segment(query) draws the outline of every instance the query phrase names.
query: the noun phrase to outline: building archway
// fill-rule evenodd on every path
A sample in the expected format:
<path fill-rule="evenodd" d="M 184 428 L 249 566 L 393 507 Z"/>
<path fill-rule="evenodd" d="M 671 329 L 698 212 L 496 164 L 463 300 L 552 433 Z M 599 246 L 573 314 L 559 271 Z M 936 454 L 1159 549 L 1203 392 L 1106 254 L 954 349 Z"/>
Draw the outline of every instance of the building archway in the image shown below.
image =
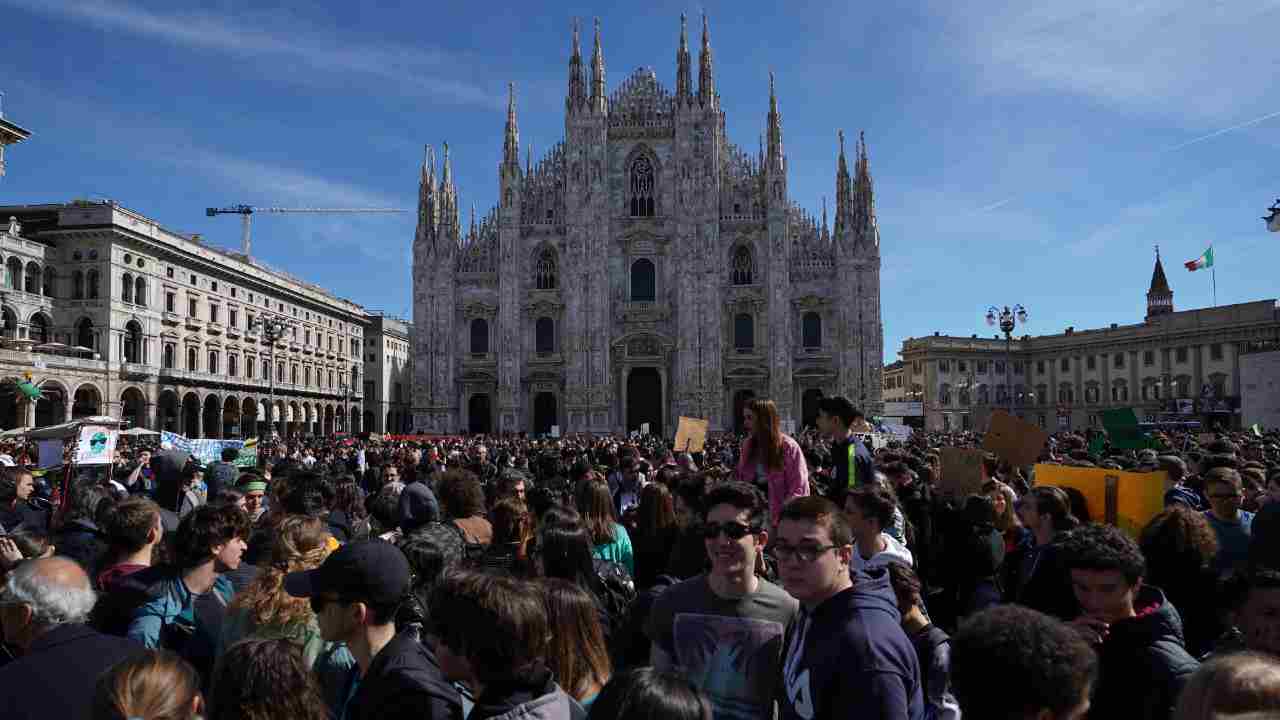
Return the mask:
<path fill-rule="evenodd" d="M 183 397 L 182 404 L 182 434 L 189 438 L 195 438 L 200 436 L 200 401 L 197 395 L 193 392 L 189 392 Z"/>
<path fill-rule="evenodd" d="M 324 410 L 324 434 L 327 436 L 331 436 L 334 431 L 334 411 L 332 406 L 326 406 Z"/>
<path fill-rule="evenodd" d="M 485 434 L 491 432 L 492 424 L 490 396 L 485 393 L 478 393 L 471 396 L 468 402 L 468 430 L 474 434 Z"/>
<path fill-rule="evenodd" d="M 222 438 L 233 438 L 240 437 L 242 433 L 241 422 L 240 404 L 235 397 L 229 396 L 223 401 L 222 424 Z"/>
<path fill-rule="evenodd" d="M 172 390 L 164 390 L 159 397 L 158 421 L 160 430 L 166 430 L 172 432 L 179 432 L 179 406 L 177 394 Z"/>
<path fill-rule="evenodd" d="M 59 424 L 66 421 L 66 411 L 67 389 L 58 382 L 46 382 L 40 386 L 42 397 L 36 402 L 35 427 L 42 427 Z"/>
<path fill-rule="evenodd" d="M 815 388 L 809 388 L 804 391 L 801 404 L 802 410 L 802 427 L 816 427 L 816 421 L 818 414 L 818 406 L 823 397 L 822 390 Z"/>
<path fill-rule="evenodd" d="M 533 406 L 533 432 L 539 434 L 547 434 L 551 432 L 552 425 L 558 425 L 558 410 L 557 399 L 554 393 L 548 392 L 540 392 L 535 396 Z"/>
<path fill-rule="evenodd" d="M 733 397 L 733 409 L 734 415 L 733 422 L 734 432 L 741 435 L 744 431 L 744 411 L 748 403 L 756 397 L 755 392 L 748 389 L 744 389 L 736 392 Z"/>
<path fill-rule="evenodd" d="M 85 384 L 77 388 L 74 397 L 72 411 L 72 419 L 101 415 L 101 394 L 95 386 L 89 384 Z"/>
<path fill-rule="evenodd" d="M 627 417 L 626 431 L 639 430 L 642 424 L 648 423 L 650 434 L 661 437 L 663 433 L 663 414 L 662 410 L 663 398 L 662 378 L 657 368 L 649 367 L 639 367 L 631 370 L 627 378 Z"/>
<path fill-rule="evenodd" d="M 363 414 L 362 426 L 364 430 L 370 432 L 374 431 L 374 414 L 370 411 L 366 410 Z M 390 431 L 388 428 L 386 432 Z"/>
<path fill-rule="evenodd" d="M 131 387 L 125 389 L 121 395 L 121 418 L 127 422 L 133 427 L 148 427 L 146 412 L 146 398 L 138 388 Z"/>
<path fill-rule="evenodd" d="M 258 432 L 258 422 L 262 419 L 261 412 L 261 406 L 252 398 L 246 397 L 241 404 L 241 421 L 242 433 L 245 438 L 256 436 Z"/>
<path fill-rule="evenodd" d="M 203 406 L 202 427 L 203 433 L 202 437 L 215 439 L 221 438 L 222 422 L 222 404 L 216 395 L 210 394 L 205 399 Z"/>

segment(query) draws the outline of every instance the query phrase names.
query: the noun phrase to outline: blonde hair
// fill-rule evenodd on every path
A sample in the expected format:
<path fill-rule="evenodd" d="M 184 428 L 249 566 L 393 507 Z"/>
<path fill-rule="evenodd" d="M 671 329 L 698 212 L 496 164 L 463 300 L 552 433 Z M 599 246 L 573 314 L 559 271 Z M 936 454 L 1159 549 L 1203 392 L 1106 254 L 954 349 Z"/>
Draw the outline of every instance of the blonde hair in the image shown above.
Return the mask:
<path fill-rule="evenodd" d="M 995 519 L 994 526 L 1002 532 L 1021 526 L 1021 522 L 1016 513 L 1017 496 L 1012 487 L 999 480 L 991 480 L 995 487 L 990 489 L 998 490 L 1005 500 L 1004 512 Z"/>
<path fill-rule="evenodd" d="M 1179 698 L 1172 720 L 1215 720 L 1224 716 L 1273 709 L 1280 705 L 1280 661 L 1260 653 L 1242 652 L 1223 656 L 1204 663 L 1188 680 Z"/>
<path fill-rule="evenodd" d="M 113 666 L 98 679 L 94 692 L 92 716 L 94 720 L 122 720 L 136 718 L 144 720 L 192 720 L 203 700 L 199 693 L 200 679 L 198 673 L 187 661 L 167 650 L 147 650 Z"/>
<path fill-rule="evenodd" d="M 327 524 L 321 519 L 298 515 L 291 515 L 284 518 L 277 526 L 270 562 L 246 589 L 235 597 L 230 610 L 247 610 L 254 622 L 260 626 L 278 626 L 310 622 L 314 616 L 307 598 L 293 598 L 283 588 L 283 580 L 286 573 L 314 569 L 332 552 Z"/>

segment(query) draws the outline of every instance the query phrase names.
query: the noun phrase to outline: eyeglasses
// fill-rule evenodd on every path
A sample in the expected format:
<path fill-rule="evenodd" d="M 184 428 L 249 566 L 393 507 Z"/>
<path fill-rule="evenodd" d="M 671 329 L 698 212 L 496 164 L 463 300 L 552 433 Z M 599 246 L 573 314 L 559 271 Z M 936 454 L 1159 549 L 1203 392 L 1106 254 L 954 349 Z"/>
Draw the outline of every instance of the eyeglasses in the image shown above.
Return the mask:
<path fill-rule="evenodd" d="M 708 540 L 713 540 L 718 538 L 722 532 L 732 540 L 739 540 L 749 534 L 752 534 L 755 530 L 752 526 L 745 524 L 731 521 L 717 524 L 710 522 L 704 524 L 701 531 L 704 538 Z"/>
<path fill-rule="evenodd" d="M 839 547 L 839 545 L 828 545 L 824 546 L 808 545 L 793 546 L 780 543 L 774 546 L 773 551 L 779 561 L 784 561 L 797 558 L 804 563 L 812 563 L 822 554 L 829 550 Z"/>

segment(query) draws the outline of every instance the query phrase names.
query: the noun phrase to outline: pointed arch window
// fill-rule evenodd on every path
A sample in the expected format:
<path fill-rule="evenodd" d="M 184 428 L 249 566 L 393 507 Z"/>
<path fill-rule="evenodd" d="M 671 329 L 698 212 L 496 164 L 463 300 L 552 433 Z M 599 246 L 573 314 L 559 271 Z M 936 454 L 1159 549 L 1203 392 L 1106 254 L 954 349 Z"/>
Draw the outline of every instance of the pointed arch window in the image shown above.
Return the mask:
<path fill-rule="evenodd" d="M 731 266 L 731 281 L 733 285 L 749 285 L 754 283 L 756 274 L 753 254 L 750 247 L 744 244 L 736 247 L 733 254 Z"/>
<path fill-rule="evenodd" d="M 734 332 L 734 343 L 735 349 L 739 352 L 748 352 L 754 350 L 754 322 L 752 316 L 747 313 L 739 313 L 735 315 L 733 324 Z"/>
<path fill-rule="evenodd" d="M 647 156 L 641 155 L 632 162 L 629 172 L 630 184 L 630 215 L 634 217 L 651 217 L 655 215 L 655 201 L 654 197 L 655 177 L 653 164 Z"/>
<path fill-rule="evenodd" d="M 631 302 L 656 302 L 656 269 L 652 261 L 644 258 L 640 258 L 633 262 L 630 272 L 631 288 Z"/>
<path fill-rule="evenodd" d="M 215 374 L 219 372 L 219 356 L 218 352 L 214 350 L 209 350 L 207 359 L 208 361 L 207 371 L 210 373 Z"/>
<path fill-rule="evenodd" d="M 535 264 L 535 285 L 538 290 L 554 290 L 557 286 L 557 270 L 555 254 L 550 248 L 544 248 L 540 253 Z"/>
<path fill-rule="evenodd" d="M 538 355 L 550 354 L 554 352 L 554 338 L 555 334 L 554 325 L 554 321 L 549 317 L 541 317 L 537 319 L 535 326 L 535 350 Z"/>
<path fill-rule="evenodd" d="M 231 377 L 237 377 L 239 373 L 239 357 L 235 354 L 228 354 L 228 375 Z"/>
<path fill-rule="evenodd" d="M 474 318 L 470 324 L 470 352 L 474 354 L 487 354 L 489 351 L 489 332 L 487 319 L 479 318 Z"/>
<path fill-rule="evenodd" d="M 821 316 L 816 312 L 806 312 L 802 318 L 802 333 L 803 347 L 809 349 L 816 349 L 822 347 L 822 325 Z"/>

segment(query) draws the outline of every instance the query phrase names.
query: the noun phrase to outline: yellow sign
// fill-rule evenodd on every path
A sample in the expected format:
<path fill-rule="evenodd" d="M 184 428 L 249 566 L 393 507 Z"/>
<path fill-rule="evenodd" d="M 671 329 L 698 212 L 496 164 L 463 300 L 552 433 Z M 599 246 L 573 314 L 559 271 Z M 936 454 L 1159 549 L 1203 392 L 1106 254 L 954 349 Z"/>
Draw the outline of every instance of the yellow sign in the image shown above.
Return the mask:
<path fill-rule="evenodd" d="M 1047 485 L 1076 489 L 1084 496 L 1092 520 L 1115 525 L 1136 538 L 1150 520 L 1164 509 L 1163 497 L 1170 484 L 1167 472 L 1136 473 L 1100 468 L 1067 466 L 1050 464 L 1036 464 L 1035 469 L 1036 486 Z"/>
<path fill-rule="evenodd" d="M 704 447 L 709 424 L 707 420 L 680 416 L 673 449 L 677 452 L 701 452 Z"/>

